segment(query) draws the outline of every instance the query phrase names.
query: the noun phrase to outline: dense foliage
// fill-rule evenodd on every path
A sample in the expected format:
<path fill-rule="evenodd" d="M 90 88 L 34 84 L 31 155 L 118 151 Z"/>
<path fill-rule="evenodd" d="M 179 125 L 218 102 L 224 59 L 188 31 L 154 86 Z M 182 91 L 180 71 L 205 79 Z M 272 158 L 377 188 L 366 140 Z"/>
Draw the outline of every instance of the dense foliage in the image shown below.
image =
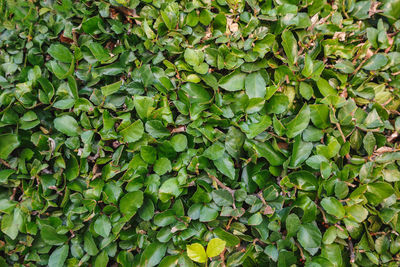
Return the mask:
<path fill-rule="evenodd" d="M 0 8 L 0 266 L 193 266 L 197 265 L 220 266 L 398 266 L 400 259 L 400 191 L 400 137 L 400 19 L 400 0 L 362 0 L 187 0 L 1 0 Z"/>

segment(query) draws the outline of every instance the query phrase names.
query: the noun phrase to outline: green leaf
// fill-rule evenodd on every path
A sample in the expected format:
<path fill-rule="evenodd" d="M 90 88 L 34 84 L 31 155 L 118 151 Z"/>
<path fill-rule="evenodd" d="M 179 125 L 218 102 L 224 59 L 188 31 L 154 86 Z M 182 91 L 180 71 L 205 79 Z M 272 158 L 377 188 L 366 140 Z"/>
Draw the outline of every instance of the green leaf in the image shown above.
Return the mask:
<path fill-rule="evenodd" d="M 192 66 L 199 66 L 204 60 L 204 53 L 198 50 L 190 49 L 192 48 L 187 48 L 186 50 L 185 48 L 184 57 L 186 62 Z"/>
<path fill-rule="evenodd" d="M 187 147 L 188 143 L 187 137 L 185 135 L 181 134 L 175 134 L 171 139 L 171 143 L 174 148 L 176 152 L 180 152 L 184 151 Z"/>
<path fill-rule="evenodd" d="M 159 175 L 163 175 L 166 173 L 171 171 L 172 169 L 171 163 L 169 159 L 164 157 L 157 160 L 154 165 L 154 171 Z"/>
<path fill-rule="evenodd" d="M 154 213 L 154 205 L 152 201 L 148 199 L 144 199 L 143 206 L 140 208 L 139 213 L 140 218 L 144 220 L 145 221 L 149 221 L 152 217 L 153 219 Z"/>
<path fill-rule="evenodd" d="M 256 72 L 249 74 L 245 79 L 245 87 L 246 93 L 249 97 L 250 98 L 263 98 L 266 94 L 266 83 L 263 77 L 260 73 L 261 72 Z"/>
<path fill-rule="evenodd" d="M 275 113 L 273 114 L 278 114 L 282 113 L 288 109 L 289 103 L 289 99 L 286 95 L 282 94 L 277 94 L 273 95 L 266 105 L 266 110 L 268 114 Z"/>
<path fill-rule="evenodd" d="M 299 230 L 297 234 L 297 238 L 302 247 L 309 251 L 311 255 L 315 255 L 317 251 L 320 248 L 322 239 L 322 235 L 318 227 L 316 226 L 312 223 L 308 223 L 301 225 Z"/>
<path fill-rule="evenodd" d="M 101 216 L 97 218 L 94 224 L 94 228 L 95 232 L 105 238 L 110 234 L 111 228 L 111 223 L 109 219 L 106 215 L 101 215 Z"/>
<path fill-rule="evenodd" d="M 350 218 L 360 223 L 367 219 L 368 214 L 368 210 L 364 208 L 364 207 L 358 204 L 356 204 L 348 207 L 346 207 L 346 211 Z"/>
<path fill-rule="evenodd" d="M 248 224 L 251 225 L 260 225 L 262 222 L 262 217 L 261 213 L 258 212 L 254 214 L 248 219 Z"/>
<path fill-rule="evenodd" d="M 66 168 L 65 175 L 68 181 L 69 181 L 73 180 L 79 176 L 79 172 L 80 170 L 78 162 L 75 156 L 71 155 L 70 159 L 67 162 Z"/>
<path fill-rule="evenodd" d="M 182 190 L 179 185 L 179 182 L 177 178 L 171 178 L 167 180 L 161 185 L 161 186 L 159 190 L 160 198 L 160 200 L 165 202 L 165 201 L 169 200 L 173 195 L 173 197 L 177 197 L 181 194 Z"/>
<path fill-rule="evenodd" d="M 43 225 L 41 229 L 41 237 L 44 242 L 50 245 L 61 245 L 68 241 L 68 237 L 66 235 L 60 234 L 57 233 L 56 229 L 54 229 L 54 227 L 47 225 Z"/>
<path fill-rule="evenodd" d="M 69 77 L 68 75 L 68 85 L 70 92 L 71 96 L 75 99 L 77 99 L 79 98 L 78 89 L 76 81 L 74 77 L 70 75 Z"/>
<path fill-rule="evenodd" d="M 0 202 L 0 212 L 6 213 L 7 214 L 11 214 L 11 211 L 12 213 L 14 209 L 18 202 L 7 199 L 1 199 Z"/>
<path fill-rule="evenodd" d="M 236 71 L 222 77 L 219 81 L 219 87 L 220 87 L 228 91 L 236 91 L 243 90 L 245 86 L 246 75 L 247 74 Z"/>
<path fill-rule="evenodd" d="M 309 105 L 310 111 L 310 117 L 312 122 L 317 128 L 324 129 L 330 126 L 329 115 L 329 110 L 327 106 L 325 105 L 316 104 L 314 105 Z"/>
<path fill-rule="evenodd" d="M 91 42 L 88 46 L 90 50 L 97 60 L 102 61 L 106 61 L 110 59 L 111 57 L 106 49 L 100 44 L 96 42 Z M 104 96 L 104 91 L 103 94 Z"/>
<path fill-rule="evenodd" d="M 304 104 L 302 108 L 298 113 L 295 118 L 290 121 L 286 126 L 287 130 L 286 135 L 290 138 L 292 138 L 302 133 L 307 127 L 309 123 L 310 119 L 310 110 L 309 106 L 306 105 L 308 104 Z"/>
<path fill-rule="evenodd" d="M 192 83 L 184 83 L 186 84 L 182 85 L 181 90 L 185 92 L 191 103 L 206 103 L 210 101 L 211 97 L 210 93 L 202 86 Z"/>
<path fill-rule="evenodd" d="M 289 166 L 292 167 L 297 167 L 306 160 L 307 160 L 311 153 L 313 148 L 313 144 L 310 142 L 304 142 L 302 141 L 300 136 L 299 135 L 295 137 L 295 141 L 293 145 L 292 153 L 290 162 Z"/>
<path fill-rule="evenodd" d="M 74 58 L 72 54 L 68 48 L 61 44 L 53 44 L 48 48 L 47 53 L 48 53 L 55 59 L 61 62 L 66 63 L 71 63 L 71 60 L 72 62 Z"/>
<path fill-rule="evenodd" d="M 385 66 L 388 62 L 388 57 L 387 59 L 386 55 L 378 53 L 378 54 L 373 55 L 363 66 L 362 68 L 366 70 L 373 71 L 378 70 Z"/>
<path fill-rule="evenodd" d="M 382 173 L 385 181 L 390 182 L 395 182 L 400 181 L 400 172 L 397 168 L 393 168 L 389 169 L 390 168 L 382 170 Z"/>
<path fill-rule="evenodd" d="M 98 251 L 98 249 L 93 238 L 92 234 L 88 231 L 87 230 L 84 234 L 84 250 L 89 254 L 87 255 L 93 256 L 97 255 Z"/>
<path fill-rule="evenodd" d="M 146 131 L 147 132 L 153 137 L 156 138 L 161 138 L 165 137 L 170 136 L 170 131 L 163 125 L 161 121 L 157 120 L 149 120 L 151 121 L 147 121 L 145 125 Z"/>
<path fill-rule="evenodd" d="M 223 157 L 219 159 L 213 161 L 215 165 L 220 172 L 228 177 L 233 180 L 235 179 L 235 171 L 234 164 L 230 156 L 225 153 Z"/>
<path fill-rule="evenodd" d="M 207 246 L 207 248 L 206 253 L 209 258 L 215 257 L 217 256 L 223 252 L 225 248 L 226 242 L 218 238 L 214 238 L 210 240 Z"/>
<path fill-rule="evenodd" d="M 279 152 L 275 151 L 271 144 L 268 142 L 260 142 L 254 141 L 254 147 L 257 154 L 264 158 L 273 166 L 278 166 L 282 165 L 285 160 L 286 160 L 284 156 Z"/>
<path fill-rule="evenodd" d="M 149 97 L 141 96 L 135 96 L 134 99 L 134 103 L 135 109 L 141 119 L 145 119 L 149 117 L 154 109 L 153 104 L 154 106 L 154 102 L 153 98 Z"/>
<path fill-rule="evenodd" d="M 306 100 L 310 100 L 313 95 L 313 90 L 312 86 L 307 83 L 303 82 L 300 82 L 300 93 L 304 99 L 305 98 Z"/>
<path fill-rule="evenodd" d="M 368 132 L 364 137 L 363 141 L 364 149 L 367 151 L 368 155 L 372 155 L 372 154 L 374 151 L 376 143 L 376 140 L 372 132 Z"/>
<path fill-rule="evenodd" d="M 143 124 L 141 120 L 138 120 L 133 123 L 121 131 L 120 132 L 121 136 L 122 136 L 124 141 L 128 143 L 130 143 L 138 141 L 143 136 L 144 130 Z"/>
<path fill-rule="evenodd" d="M 201 208 L 199 221 L 202 222 L 209 222 L 215 220 L 218 216 L 218 211 L 214 208 L 207 205 Z"/>
<path fill-rule="evenodd" d="M 330 85 L 329 82 L 322 78 L 320 78 L 316 81 L 317 85 L 317 86 L 320 92 L 324 97 L 337 95 L 337 90 Z"/>
<path fill-rule="evenodd" d="M 78 124 L 78 122 L 72 116 L 68 115 L 62 115 L 64 116 L 57 117 L 54 121 L 54 125 L 55 129 L 69 136 L 79 136 L 82 131 Z"/>
<path fill-rule="evenodd" d="M 297 41 L 294 36 L 292 32 L 286 29 L 286 30 L 283 31 L 282 36 L 282 45 L 283 47 L 288 60 L 289 65 L 293 65 L 297 62 L 298 54 L 298 50 Z"/>
<path fill-rule="evenodd" d="M 1 231 L 14 241 L 18 235 L 18 234 L 23 222 L 22 212 L 19 208 L 15 208 L 13 213 L 11 214 L 4 214 L 1 221 Z"/>
<path fill-rule="evenodd" d="M 114 93 L 119 91 L 122 85 L 122 81 L 118 81 L 118 82 L 104 86 L 101 87 L 101 91 L 104 96 L 106 97 L 110 95 L 114 94 Z"/>
<path fill-rule="evenodd" d="M 216 228 L 213 232 L 217 237 L 225 241 L 226 241 L 226 245 L 232 247 L 237 245 L 238 243 L 239 245 L 240 240 L 238 237 L 226 231 L 221 228 Z"/>
<path fill-rule="evenodd" d="M 95 260 L 94 267 L 107 267 L 109 260 L 109 258 L 106 250 L 104 250 L 98 254 Z"/>
<path fill-rule="evenodd" d="M 367 185 L 367 192 L 365 193 L 365 197 L 366 197 L 370 204 L 375 205 L 379 204 L 385 199 L 392 195 L 394 191 L 393 187 L 388 183 L 384 182 L 374 182 L 376 183 L 371 183 Z"/>
<path fill-rule="evenodd" d="M 343 206 L 336 198 L 331 197 L 327 197 L 323 199 L 322 198 L 321 204 L 322 206 L 327 212 L 329 214 L 336 217 L 336 218 L 341 219 L 343 218 L 345 214 L 345 210 Z"/>
<path fill-rule="evenodd" d="M 385 1 L 384 5 L 381 9 L 386 17 L 388 17 L 391 22 L 394 22 L 395 20 L 400 18 L 400 0 L 394 0 L 392 1 Z"/>
<path fill-rule="evenodd" d="M 383 126 L 383 123 L 379 115 L 376 110 L 377 109 L 373 109 L 367 116 L 365 119 L 364 123 L 366 127 L 366 128 L 370 129 L 375 128 L 382 126 Z"/>
<path fill-rule="evenodd" d="M 299 218 L 296 214 L 292 213 L 291 215 L 290 213 L 286 219 L 285 225 L 286 223 L 287 235 L 288 237 L 292 237 L 296 235 L 296 234 L 299 230 L 301 225 L 301 222 Z"/>
<path fill-rule="evenodd" d="M 352 13 L 352 17 L 353 16 L 358 19 L 364 19 L 368 18 L 369 15 L 368 14 L 371 4 L 371 2 L 369 1 L 357 1 L 359 2 L 355 3 Z"/>
<path fill-rule="evenodd" d="M 49 258 L 48 262 L 48 266 L 50 267 L 54 267 L 63 266 L 68 256 L 69 251 L 69 247 L 67 244 L 60 247 L 53 251 Z"/>
<path fill-rule="evenodd" d="M 167 245 L 166 244 L 162 244 L 158 242 L 156 242 L 147 246 L 145 250 L 143 252 L 140 259 L 140 266 L 146 266 L 150 267 L 157 266 L 164 257 L 167 249 Z"/>
<path fill-rule="evenodd" d="M 14 134 L 3 134 L 1 135 L 0 136 L 0 158 L 5 160 L 14 150 L 20 146 L 20 143 L 18 135 Z"/>
<path fill-rule="evenodd" d="M 219 142 L 217 142 L 213 144 L 204 151 L 203 156 L 208 158 L 212 160 L 216 160 L 220 158 L 225 155 L 225 148 L 223 144 Z"/>
<path fill-rule="evenodd" d="M 313 71 L 314 67 L 313 66 L 313 62 L 311 56 L 307 53 L 304 58 L 304 67 L 301 73 L 304 77 L 308 77 L 312 76 Z"/>
<path fill-rule="evenodd" d="M 326 158 L 329 159 L 336 156 L 339 152 L 341 147 L 338 141 L 333 137 L 332 137 L 328 139 L 328 145 L 319 145 L 316 147 L 316 151 L 318 155 L 322 155 Z"/>
<path fill-rule="evenodd" d="M 129 218 L 133 217 L 136 213 L 138 209 L 142 206 L 143 202 L 143 192 L 139 191 L 134 191 L 126 194 L 121 198 L 119 205 L 120 210 L 123 215 Z"/>
<path fill-rule="evenodd" d="M 302 170 L 300 171 L 293 172 L 288 175 L 288 176 L 291 182 L 296 185 L 298 189 L 306 191 L 312 191 L 316 190 L 318 186 L 318 182 L 316 177 L 311 173 L 307 171 Z"/>
<path fill-rule="evenodd" d="M 233 203 L 233 198 L 231 194 L 226 190 L 222 189 L 218 189 L 220 190 L 216 190 L 212 191 L 212 196 L 215 203 L 220 206 L 231 206 Z"/>
<path fill-rule="evenodd" d="M 204 263 L 207 261 L 207 257 L 206 252 L 204 248 L 201 244 L 197 243 L 193 243 L 195 244 L 187 245 L 186 248 L 187 250 L 187 254 L 191 260 L 196 261 L 194 262 Z"/>
<path fill-rule="evenodd" d="M 241 154 L 243 145 L 245 140 L 245 135 L 238 129 L 234 127 L 230 127 L 226 136 L 225 143 L 225 148 L 228 153 L 234 158 L 236 158 Z"/>

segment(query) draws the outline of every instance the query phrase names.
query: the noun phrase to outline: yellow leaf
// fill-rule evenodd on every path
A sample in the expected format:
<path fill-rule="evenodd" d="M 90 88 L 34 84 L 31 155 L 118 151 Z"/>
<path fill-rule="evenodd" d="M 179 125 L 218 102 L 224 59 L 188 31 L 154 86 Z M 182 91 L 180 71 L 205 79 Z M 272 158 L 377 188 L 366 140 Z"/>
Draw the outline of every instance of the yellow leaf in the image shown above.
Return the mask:
<path fill-rule="evenodd" d="M 190 259 L 191 259 L 194 261 L 201 263 L 205 263 L 207 260 L 207 256 L 204 248 L 201 244 L 197 243 L 194 244 L 188 245 L 187 246 L 187 253 Z"/>
<path fill-rule="evenodd" d="M 215 238 L 209 241 L 207 248 L 207 256 L 211 258 L 212 257 L 214 257 L 220 254 L 225 248 L 226 242 L 218 238 Z"/>

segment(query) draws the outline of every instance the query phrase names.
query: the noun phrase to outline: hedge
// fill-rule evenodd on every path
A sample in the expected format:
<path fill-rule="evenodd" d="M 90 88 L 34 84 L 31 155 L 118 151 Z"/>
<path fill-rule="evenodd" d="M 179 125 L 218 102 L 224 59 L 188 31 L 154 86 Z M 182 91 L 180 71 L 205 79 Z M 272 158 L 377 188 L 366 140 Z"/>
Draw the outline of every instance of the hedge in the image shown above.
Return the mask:
<path fill-rule="evenodd" d="M 372 266 L 400 266 L 400 248 L 400 145 L 400 0 L 193 0 L 0 0 L 0 266 L 163 266 L 307 266 L 311 267 Z"/>

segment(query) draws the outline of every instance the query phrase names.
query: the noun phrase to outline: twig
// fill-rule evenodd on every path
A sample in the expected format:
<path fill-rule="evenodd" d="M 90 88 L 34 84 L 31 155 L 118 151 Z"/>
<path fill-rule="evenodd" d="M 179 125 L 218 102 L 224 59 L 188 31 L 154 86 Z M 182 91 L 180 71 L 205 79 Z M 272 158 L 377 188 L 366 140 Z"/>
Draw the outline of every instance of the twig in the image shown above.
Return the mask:
<path fill-rule="evenodd" d="M 267 133 L 270 134 L 270 135 L 280 139 L 284 141 L 287 141 L 287 138 L 285 138 L 275 134 L 276 133 L 270 132 Z"/>
<path fill-rule="evenodd" d="M 303 262 L 305 259 L 305 257 L 302 249 L 299 243 L 295 241 L 296 246 L 299 248 L 300 254 Z"/>
<path fill-rule="evenodd" d="M 378 128 L 379 129 L 368 129 L 362 128 L 358 126 L 356 126 L 356 128 L 362 131 L 367 132 L 376 132 L 380 133 L 382 131 Z"/>
<path fill-rule="evenodd" d="M 222 267 L 226 267 L 225 262 L 225 257 L 224 256 L 226 249 L 225 247 L 224 249 L 220 254 L 221 265 Z"/>
<path fill-rule="evenodd" d="M 235 190 L 232 189 L 227 186 L 221 182 L 218 178 L 211 174 L 212 173 L 207 172 L 208 176 L 218 185 L 222 188 L 226 190 L 232 195 L 233 201 L 233 205 L 232 205 L 234 209 L 236 209 L 235 202 L 235 198 L 234 196 Z"/>
<path fill-rule="evenodd" d="M 359 71 L 366 61 L 374 55 L 378 53 L 379 49 L 375 50 L 372 54 L 373 55 L 369 55 L 367 54 L 366 56 L 358 66 L 353 72 L 352 75 L 355 75 Z"/>
<path fill-rule="evenodd" d="M 15 170 L 17 169 L 15 168 L 13 168 L 9 163 L 2 159 L 0 159 L 0 163 L 7 167 L 8 168 Z"/>
<path fill-rule="evenodd" d="M 322 215 L 325 225 L 326 223 L 327 225 L 328 221 L 323 210 L 322 209 L 318 204 L 317 207 L 320 211 Z"/>
<path fill-rule="evenodd" d="M 339 230 L 344 231 L 344 229 L 339 225 L 337 224 L 333 225 L 339 229 Z"/>
<path fill-rule="evenodd" d="M 17 188 L 18 187 L 14 187 L 13 190 L 13 192 L 11 196 L 10 195 L 10 200 L 14 200 L 16 194 Z"/>
<path fill-rule="evenodd" d="M 228 191 L 229 193 L 234 194 L 235 190 L 232 189 L 228 187 L 224 184 L 216 177 L 208 172 L 207 171 L 208 176 L 214 181 L 222 188 Z"/>
<path fill-rule="evenodd" d="M 344 143 L 346 143 L 346 138 L 343 132 L 339 123 L 337 121 L 335 124 L 337 128 L 340 133 L 341 136 Z M 334 115 L 336 120 L 335 109 L 331 104 L 332 111 L 333 109 L 333 113 Z M 345 156 L 347 160 L 348 159 L 349 160 L 351 158 L 348 152 Z"/>
<path fill-rule="evenodd" d="M 350 237 L 348 239 L 348 245 L 350 252 L 350 263 L 354 263 L 355 261 L 355 256 L 353 244 Z"/>

